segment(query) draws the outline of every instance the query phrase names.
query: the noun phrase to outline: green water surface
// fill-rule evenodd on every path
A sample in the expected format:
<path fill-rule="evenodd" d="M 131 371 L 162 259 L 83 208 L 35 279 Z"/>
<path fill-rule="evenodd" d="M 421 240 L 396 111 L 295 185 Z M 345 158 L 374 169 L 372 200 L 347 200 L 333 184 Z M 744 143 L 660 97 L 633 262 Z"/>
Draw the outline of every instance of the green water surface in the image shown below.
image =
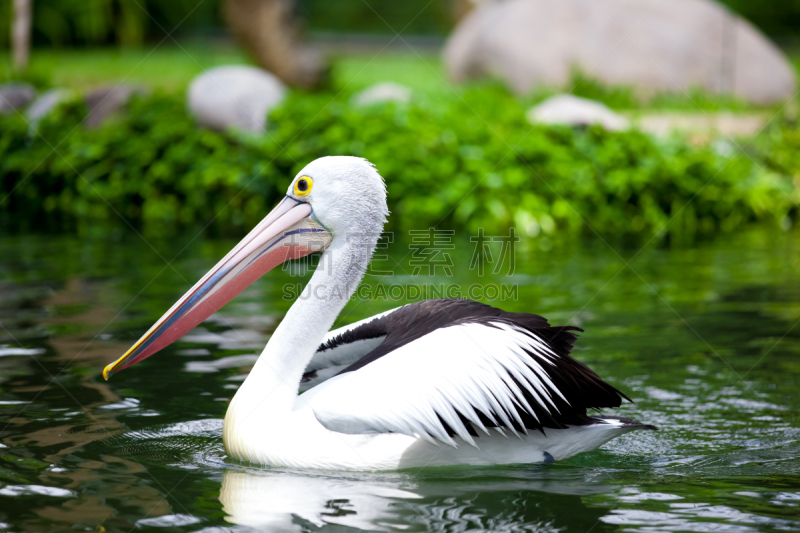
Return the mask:
<path fill-rule="evenodd" d="M 718 531 L 735 532 L 800 530 L 800 326 L 800 232 L 756 229 L 689 247 L 607 245 L 597 239 L 557 245 L 540 236 L 519 244 L 511 276 L 505 264 L 496 275 L 490 265 L 482 277 L 471 266 L 473 244 L 466 238 L 453 238 L 452 278 L 440 270 L 413 276 L 413 250 L 397 238 L 366 282 L 372 287 L 506 285 L 517 289 L 510 298 L 487 301 L 507 310 L 537 312 L 557 324 L 571 323 L 586 328 L 573 354 L 635 400 L 618 413 L 661 427 L 659 432 L 641 431 L 618 438 L 599 449 L 556 464 L 505 467 L 426 469 L 396 473 L 355 473 L 298 471 L 240 465 L 224 455 L 220 426 L 229 401 L 290 304 L 284 288 L 308 279 L 304 265 L 270 273 L 181 341 L 105 382 L 100 374 L 235 243 L 186 237 L 154 242 L 136 238 L 87 240 L 70 237 L 16 236 L 0 240 L 0 531 L 341 531 L 364 530 L 440 531 Z M 350 303 L 338 323 L 345 324 L 406 302 L 373 295 Z"/>

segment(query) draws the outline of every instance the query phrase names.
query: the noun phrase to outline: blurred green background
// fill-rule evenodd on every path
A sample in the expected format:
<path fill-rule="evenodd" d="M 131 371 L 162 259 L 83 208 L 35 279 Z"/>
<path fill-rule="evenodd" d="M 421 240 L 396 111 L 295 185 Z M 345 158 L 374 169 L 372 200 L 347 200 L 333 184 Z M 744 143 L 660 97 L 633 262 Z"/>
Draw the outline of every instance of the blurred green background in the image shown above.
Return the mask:
<path fill-rule="evenodd" d="M 331 78 L 316 91 L 296 90 L 271 114 L 267 134 L 256 136 L 199 129 L 186 113 L 185 90 L 194 76 L 215 65 L 253 63 L 226 31 L 220 1 L 35 0 L 33 22 L 33 49 L 28 70 L 16 74 L 6 53 L 0 61 L 0 80 L 25 80 L 41 90 L 59 86 L 76 90 L 76 96 L 33 128 L 24 115 L 11 113 L 0 118 L 0 225 L 8 231 L 100 232 L 127 224 L 147 233 L 168 233 L 204 226 L 212 234 L 237 235 L 257 222 L 280 195 L 289 179 L 314 157 L 336 154 L 368 157 L 388 180 L 393 229 L 440 226 L 472 231 L 481 226 L 497 231 L 515 224 L 530 235 L 595 233 L 635 240 L 661 239 L 682 242 L 759 222 L 785 230 L 795 225 L 800 204 L 800 140 L 795 101 L 773 106 L 758 106 L 697 90 L 688 94 L 639 96 L 629 87 L 607 87 L 576 71 L 567 89 L 574 94 L 595 99 L 635 119 L 649 113 L 692 113 L 701 117 L 724 113 L 762 116 L 766 126 L 751 136 L 675 134 L 662 138 L 638 131 L 608 132 L 599 127 L 530 126 L 524 112 L 532 105 L 565 88 L 543 87 L 521 98 L 492 80 L 454 86 L 447 78 L 438 50 L 455 23 L 451 4 L 446 1 L 379 2 L 304 0 L 296 5 L 307 37 L 331 53 Z M 800 33 L 800 1 L 786 0 L 760 3 L 728 0 L 729 7 L 745 16 L 793 55 L 794 40 Z M 79 95 L 94 88 L 120 83 L 138 85 L 149 89 L 131 103 L 131 111 L 96 129 L 82 127 L 87 107 Z M 415 91 L 411 103 L 356 107 L 351 102 L 358 91 L 383 80 L 401 83 Z M 10 26 L 11 2 L 0 7 L 0 25 Z M 0 33 L 0 46 L 8 47 L 8 33 Z M 403 39 L 395 39 L 391 28 L 403 31 Z"/>

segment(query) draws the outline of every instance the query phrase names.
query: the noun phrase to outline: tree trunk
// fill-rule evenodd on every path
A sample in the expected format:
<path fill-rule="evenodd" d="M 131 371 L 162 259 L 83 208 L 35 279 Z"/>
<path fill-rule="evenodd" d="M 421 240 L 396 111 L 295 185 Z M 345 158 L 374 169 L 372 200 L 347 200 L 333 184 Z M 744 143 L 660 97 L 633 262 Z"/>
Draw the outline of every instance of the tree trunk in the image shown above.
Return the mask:
<path fill-rule="evenodd" d="M 474 9 L 476 3 L 472 0 L 451 0 L 451 13 L 452 19 L 455 23 L 459 22 Z"/>
<path fill-rule="evenodd" d="M 28 64 L 31 44 L 32 8 L 32 0 L 14 0 L 13 5 L 12 27 L 11 29 L 12 51 L 14 68 L 18 71 L 22 71 L 26 69 Z"/>
<path fill-rule="evenodd" d="M 451 14 L 453 22 L 458 23 L 476 8 L 480 5 L 486 3 L 503 1 L 501 0 L 451 0 Z"/>
<path fill-rule="evenodd" d="M 302 42 L 299 36 L 299 25 L 293 13 L 293 0 L 226 0 L 224 7 L 224 14 L 231 29 L 260 66 L 271 72 L 288 84 L 308 88 L 318 85 L 327 74 L 327 68 L 320 53 Z"/>

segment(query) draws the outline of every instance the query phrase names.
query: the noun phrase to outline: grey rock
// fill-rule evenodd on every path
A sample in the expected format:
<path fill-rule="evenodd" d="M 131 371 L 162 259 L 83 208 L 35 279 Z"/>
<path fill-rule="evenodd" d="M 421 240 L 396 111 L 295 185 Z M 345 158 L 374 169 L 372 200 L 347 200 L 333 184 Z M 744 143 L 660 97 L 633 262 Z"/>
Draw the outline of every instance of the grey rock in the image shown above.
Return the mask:
<path fill-rule="evenodd" d="M 369 87 L 356 94 L 353 98 L 353 103 L 358 106 L 366 106 L 378 103 L 391 102 L 406 103 L 410 101 L 412 97 L 412 90 L 406 86 L 391 82 L 380 82 Z"/>
<path fill-rule="evenodd" d="M 10 82 L 12 83 L 0 84 L 0 114 L 7 114 L 19 109 L 23 108 L 29 104 L 35 97 L 36 91 L 34 87 L 28 84 L 16 82 Z"/>
<path fill-rule="evenodd" d="M 549 98 L 528 110 L 526 117 L 530 123 L 551 124 L 561 124 L 577 126 L 583 126 L 597 124 L 610 131 L 618 131 L 627 129 L 630 125 L 627 119 L 617 114 L 602 103 L 592 100 L 581 98 L 567 94 L 560 94 Z"/>
<path fill-rule="evenodd" d="M 111 116 L 117 113 L 123 109 L 134 95 L 139 94 L 145 94 L 148 90 L 139 86 L 120 85 L 113 87 L 106 87 L 95 89 L 86 95 L 85 100 L 89 110 L 85 123 L 88 128 L 94 128 L 100 126 Z"/>
<path fill-rule="evenodd" d="M 288 91 L 279 79 L 265 70 L 249 66 L 232 65 L 213 68 L 198 75 L 190 85 L 188 95 L 188 108 L 199 124 L 213 129 L 224 130 L 233 127 L 255 132 L 263 132 L 266 127 L 268 112 L 282 101 Z"/>
<path fill-rule="evenodd" d="M 569 81 L 572 69 L 576 67 L 589 76 L 609 84 L 635 86 L 643 92 L 680 92 L 697 86 L 715 93 L 733 94 L 754 103 L 768 103 L 787 99 L 794 94 L 796 84 L 792 68 L 778 48 L 749 23 L 712 0 L 509 0 L 483 3 L 460 23 L 446 44 L 444 58 L 450 76 L 457 81 L 482 77 L 500 77 L 518 93 L 525 94 L 538 85 L 563 86 Z"/>
<path fill-rule="evenodd" d="M 39 96 L 30 106 L 26 111 L 26 115 L 31 127 L 35 128 L 39 124 L 40 120 L 52 112 L 58 105 L 67 100 L 74 95 L 72 90 L 61 88 L 49 90 Z"/>

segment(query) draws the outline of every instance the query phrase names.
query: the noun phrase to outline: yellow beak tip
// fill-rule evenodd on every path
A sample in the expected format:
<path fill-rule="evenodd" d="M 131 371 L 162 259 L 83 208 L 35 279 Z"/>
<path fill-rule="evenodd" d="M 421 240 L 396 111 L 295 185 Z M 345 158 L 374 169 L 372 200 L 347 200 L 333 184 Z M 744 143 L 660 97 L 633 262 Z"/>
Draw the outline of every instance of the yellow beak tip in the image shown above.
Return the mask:
<path fill-rule="evenodd" d="M 109 365 L 104 368 L 102 373 L 105 380 L 107 381 L 109 378 L 111 374 L 110 375 L 109 370 L 112 365 Z"/>

